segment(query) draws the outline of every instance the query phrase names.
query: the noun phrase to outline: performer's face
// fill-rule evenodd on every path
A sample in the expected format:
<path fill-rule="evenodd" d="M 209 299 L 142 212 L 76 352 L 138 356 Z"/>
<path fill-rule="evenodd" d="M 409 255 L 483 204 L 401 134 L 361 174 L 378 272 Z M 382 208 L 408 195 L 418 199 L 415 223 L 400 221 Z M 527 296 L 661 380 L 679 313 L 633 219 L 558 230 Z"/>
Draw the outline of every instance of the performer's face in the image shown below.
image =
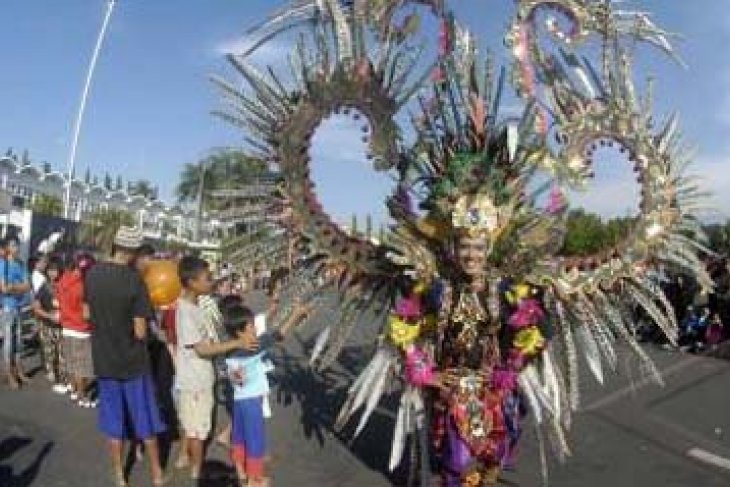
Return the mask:
<path fill-rule="evenodd" d="M 483 238 L 476 238 L 464 236 L 459 239 L 457 247 L 457 252 L 459 264 L 462 270 L 468 277 L 473 278 L 480 277 L 485 273 L 485 268 L 487 245 Z"/>

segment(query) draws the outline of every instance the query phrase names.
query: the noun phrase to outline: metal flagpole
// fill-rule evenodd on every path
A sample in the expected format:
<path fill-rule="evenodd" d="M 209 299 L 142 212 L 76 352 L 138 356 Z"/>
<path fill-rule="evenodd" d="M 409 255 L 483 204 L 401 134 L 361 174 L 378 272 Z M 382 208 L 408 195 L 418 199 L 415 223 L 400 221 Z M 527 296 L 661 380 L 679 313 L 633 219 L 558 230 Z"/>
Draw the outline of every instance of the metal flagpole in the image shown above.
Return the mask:
<path fill-rule="evenodd" d="M 71 194 L 71 186 L 75 171 L 75 161 L 81 126 L 88 96 L 96 65 L 116 1 L 117 0 L 109 0 L 109 2 L 102 26 L 97 39 L 96 43 L 88 69 L 77 116 L 74 128 L 74 132 L 71 146 L 67 169 L 67 175 L 66 188 L 64 202 L 64 216 L 66 219 L 70 218 Z"/>

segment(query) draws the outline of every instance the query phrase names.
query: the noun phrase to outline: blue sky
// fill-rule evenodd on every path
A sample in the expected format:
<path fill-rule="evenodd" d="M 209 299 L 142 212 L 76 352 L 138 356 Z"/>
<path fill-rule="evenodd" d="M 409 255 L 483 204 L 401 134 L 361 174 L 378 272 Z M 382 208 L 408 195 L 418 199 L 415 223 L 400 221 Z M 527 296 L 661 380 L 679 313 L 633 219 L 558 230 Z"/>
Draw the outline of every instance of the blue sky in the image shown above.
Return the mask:
<path fill-rule="evenodd" d="M 182 164 L 196 160 L 214 147 L 241 145 L 240 133 L 208 114 L 220 104 L 217 93 L 207 78 L 214 73 L 232 77 L 221 53 L 240 44 L 245 29 L 285 2 L 278 0 L 119 0 L 99 63 L 79 147 L 78 170 L 82 173 L 88 167 L 101 176 L 106 172 L 130 179 L 146 178 L 161 186 L 163 198 L 170 200 Z M 105 8 L 106 0 L 1 0 L 0 15 L 5 25 L 0 31 L 0 57 L 3 67 L 0 82 L 0 105 L 5 113 L 0 119 L 0 148 L 29 149 L 32 160 L 50 162 L 56 169 L 65 170 L 72 125 L 88 61 Z M 687 36 L 678 48 L 690 67 L 685 70 L 657 55 L 641 65 L 658 78 L 656 97 L 659 115 L 673 109 L 680 111 L 687 140 L 698 148 L 695 171 L 707 177 L 708 187 L 716 191 L 715 206 L 724 214 L 730 214 L 730 165 L 730 93 L 730 17 L 726 0 L 683 1 L 679 0 L 637 0 L 632 4 L 653 12 L 658 23 Z M 316 138 L 314 175 L 326 206 L 344 221 L 352 212 L 384 214 L 380 202 L 390 183 L 385 175 L 374 175 L 362 160 L 357 125 L 333 121 Z M 513 8 L 512 0 L 452 0 L 451 4 L 464 24 L 476 33 L 482 45 L 503 53 L 501 40 Z M 631 207 L 630 168 L 606 164 L 598 167 L 600 189 L 585 201 L 589 207 L 612 215 Z M 264 57 L 273 62 L 289 48 L 278 43 Z"/>

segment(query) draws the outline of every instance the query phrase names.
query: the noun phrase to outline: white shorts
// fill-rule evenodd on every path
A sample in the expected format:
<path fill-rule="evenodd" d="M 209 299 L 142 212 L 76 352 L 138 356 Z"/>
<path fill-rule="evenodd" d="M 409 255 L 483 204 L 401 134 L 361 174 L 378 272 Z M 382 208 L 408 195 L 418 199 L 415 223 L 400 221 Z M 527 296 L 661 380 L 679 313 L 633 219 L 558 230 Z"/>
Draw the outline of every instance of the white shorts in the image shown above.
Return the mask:
<path fill-rule="evenodd" d="M 210 434 L 212 427 L 212 419 L 214 407 L 214 397 L 212 391 L 198 391 L 178 390 L 178 417 L 185 435 L 188 438 L 193 438 L 202 440 L 206 440 Z"/>

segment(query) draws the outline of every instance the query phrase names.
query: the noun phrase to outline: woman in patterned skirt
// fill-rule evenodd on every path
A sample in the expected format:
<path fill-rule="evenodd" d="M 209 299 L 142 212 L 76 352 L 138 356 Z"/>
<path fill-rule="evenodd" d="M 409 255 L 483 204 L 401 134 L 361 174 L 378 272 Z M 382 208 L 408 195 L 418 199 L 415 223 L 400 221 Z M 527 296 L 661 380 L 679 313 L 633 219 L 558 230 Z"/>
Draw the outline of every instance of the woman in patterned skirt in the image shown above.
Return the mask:
<path fill-rule="evenodd" d="M 33 307 L 34 314 L 39 323 L 43 363 L 49 380 L 53 385 L 53 391 L 59 393 L 67 393 L 65 367 L 61 351 L 62 331 L 59 320 L 58 305 L 56 298 L 56 286 L 61 274 L 60 262 L 50 259 L 43 274 L 45 278 L 35 292 Z"/>
<path fill-rule="evenodd" d="M 93 258 L 83 253 L 75 257 L 59 281 L 57 288 L 57 296 L 61 326 L 63 327 L 63 354 L 72 388 L 70 396 L 72 401 L 78 401 L 78 405 L 85 408 L 95 408 L 97 403 L 89 397 L 89 386 L 94 376 L 91 349 L 91 339 L 92 325 L 88 322 L 84 296 L 84 275 L 94 262 Z"/>

